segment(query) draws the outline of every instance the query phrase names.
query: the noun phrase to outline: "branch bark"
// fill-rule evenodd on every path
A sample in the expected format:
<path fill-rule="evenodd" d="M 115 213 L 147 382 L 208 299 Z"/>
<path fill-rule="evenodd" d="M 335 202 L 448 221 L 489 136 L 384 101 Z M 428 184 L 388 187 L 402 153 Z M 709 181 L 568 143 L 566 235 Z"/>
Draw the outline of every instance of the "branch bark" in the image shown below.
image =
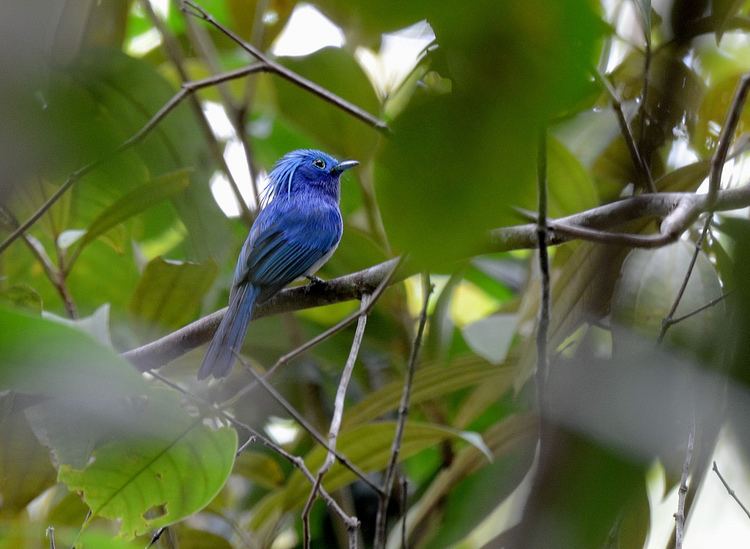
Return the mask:
<path fill-rule="evenodd" d="M 556 245 L 573 240 L 586 240 L 610 244 L 649 248 L 660 247 L 676 241 L 700 214 L 708 209 L 707 195 L 698 195 L 691 193 L 658 193 L 641 195 L 608 204 L 556 220 L 548 220 L 548 245 Z M 357 272 L 337 278 L 321 284 L 286 289 L 254 310 L 254 318 L 358 299 L 365 294 L 372 293 L 390 274 L 398 259 L 393 259 Z M 221 309 L 155 341 L 122 354 L 141 370 L 158 368 L 211 339 L 226 309 Z M 537 223 L 530 223 L 495 230 L 490 235 L 486 251 L 491 252 L 537 248 Z M 723 211 L 750 206 L 750 183 L 738 188 L 719 191 L 712 211 Z M 659 233 L 649 235 L 608 232 L 630 221 L 649 217 L 664 218 Z M 411 274 L 408 268 L 396 270 L 389 283 L 399 282 Z"/>

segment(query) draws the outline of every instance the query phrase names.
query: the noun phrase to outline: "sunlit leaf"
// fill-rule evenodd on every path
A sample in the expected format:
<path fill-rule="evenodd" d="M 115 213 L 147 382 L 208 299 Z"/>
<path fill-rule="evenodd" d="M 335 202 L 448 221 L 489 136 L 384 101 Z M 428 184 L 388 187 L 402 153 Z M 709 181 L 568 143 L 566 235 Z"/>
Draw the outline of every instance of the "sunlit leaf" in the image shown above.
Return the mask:
<path fill-rule="evenodd" d="M 121 520 L 121 533 L 127 537 L 140 535 L 159 527 L 171 524 L 199 510 L 209 503 L 222 487 L 231 471 L 237 446 L 236 432 L 229 428 L 214 430 L 200 424 L 200 420 L 195 420 L 172 438 L 147 438 L 115 441 L 99 447 L 93 452 L 93 460 L 82 471 L 66 466 L 61 467 L 59 477 L 70 489 L 80 491 L 94 516 L 102 516 Z"/>
<path fill-rule="evenodd" d="M 415 372 L 410 402 L 412 406 L 440 397 L 470 386 L 482 383 L 491 384 L 499 390 L 510 387 L 515 371 L 512 367 L 502 366 L 493 366 L 475 358 L 469 358 L 454 361 L 448 366 L 439 365 L 420 368 Z M 343 421 L 344 426 L 354 426 L 378 418 L 391 411 L 397 410 L 403 389 L 403 381 L 399 379 L 368 395 L 358 403 L 347 410 Z"/>

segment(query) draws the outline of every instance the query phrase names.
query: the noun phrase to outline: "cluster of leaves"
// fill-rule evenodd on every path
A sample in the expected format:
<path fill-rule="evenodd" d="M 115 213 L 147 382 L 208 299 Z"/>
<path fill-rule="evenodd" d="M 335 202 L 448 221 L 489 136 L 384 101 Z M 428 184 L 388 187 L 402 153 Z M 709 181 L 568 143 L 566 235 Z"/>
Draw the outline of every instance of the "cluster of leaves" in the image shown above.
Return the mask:
<path fill-rule="evenodd" d="M 488 231 L 518 221 L 512 206 L 534 208 L 539 129 L 549 127 L 546 149 L 552 218 L 579 212 L 616 198 L 643 176 L 634 165 L 605 92 L 590 74 L 599 61 L 609 72 L 659 191 L 694 192 L 709 174 L 711 154 L 748 52 L 742 37 L 748 2 L 716 2 L 692 12 L 677 0 L 670 18 L 651 9 L 650 2 L 614 2 L 614 13 L 586 0 L 507 2 L 484 0 L 459 11 L 450 2 L 319 0 L 313 4 L 344 30 L 347 45 L 281 60 L 284 65 L 390 124 L 388 136 L 273 73 L 201 90 L 200 101 L 221 103 L 228 113 L 249 100 L 245 132 L 256 174 L 290 149 L 314 147 L 361 161 L 361 169 L 343 183 L 344 239 L 322 276 L 340 276 L 408 251 L 411 269 L 429 271 L 437 283 L 399 458 L 408 486 L 406 532 L 412 542 L 431 547 L 476 546 L 500 535 L 516 523 L 512 511 L 524 502 L 540 428 L 533 413 L 534 327 L 541 293 L 533 254 L 488 252 Z M 234 262 L 248 225 L 221 213 L 208 184 L 217 170 L 214 139 L 186 100 L 133 148 L 111 155 L 173 96 L 182 81 L 165 47 L 137 56 L 125 53 L 134 40 L 157 31 L 142 3 L 119 0 L 34 14 L 57 27 L 55 51 L 67 57 L 2 89 L 0 113 L 11 122 L 0 133 L 0 159 L 13 177 L 0 202 L 0 228 L 11 231 L 76 169 L 94 159 L 106 159 L 83 178 L 0 258 L 0 547 L 41 547 L 46 526 L 55 526 L 58 542 L 91 547 L 143 547 L 159 527 L 171 526 L 159 543 L 191 547 L 267 546 L 301 541 L 300 510 L 311 488 L 306 478 L 276 453 L 253 444 L 204 401 L 225 401 L 253 379 L 240 370 L 218 388 L 194 381 L 203 350 L 187 353 L 160 372 L 200 398 L 192 399 L 133 368 L 117 353 L 146 343 L 224 305 Z M 676 384 L 671 354 L 646 353 L 637 360 L 657 372 L 629 384 L 623 376 L 640 346 L 633 332 L 654 340 L 692 258 L 692 244 L 684 241 L 652 252 L 575 241 L 553 251 L 550 399 L 560 428 L 552 454 L 539 462 L 545 489 L 533 491 L 520 531 L 526 546 L 600 547 L 609 539 L 628 547 L 642 546 L 650 528 L 644 468 L 658 458 L 675 484 L 686 439 L 682 401 L 650 392 L 642 405 L 645 384 Z M 418 283 L 411 279 L 386 291 L 371 313 L 336 449 L 378 482 L 388 462 L 419 299 Z M 341 367 L 349 351 L 352 332 L 342 331 L 291 363 L 273 383 L 319 432 L 325 432 Z M 259 370 L 357 307 L 349 303 L 254 321 L 243 353 Z M 357 48 L 377 48 L 382 36 L 426 19 L 438 45 L 426 50 L 410 74 L 390 90 L 376 89 L 356 59 Z M 247 55 L 213 27 L 203 27 L 172 6 L 164 26 L 185 54 L 182 65 L 193 80 L 249 63 Z M 734 245 L 747 237 L 745 223 L 727 218 L 701 253 L 678 314 L 715 299 L 738 279 Z M 206 0 L 201 5 L 239 35 L 268 50 L 296 8 L 291 1 Z M 372 537 L 376 496 L 352 471 L 337 462 L 322 483 L 360 518 L 364 540 Z M 724 313 L 718 306 L 671 328 L 669 343 L 703 363 L 719 363 L 711 325 Z M 232 404 L 231 414 L 258 431 L 278 432 L 288 414 L 258 386 L 250 396 Z M 316 471 L 326 451 L 297 425 L 282 446 Z M 330 547 L 342 539 L 341 524 L 319 503 L 312 512 L 313 544 Z M 641 35 L 620 38 L 611 23 L 636 4 Z M 640 413 L 659 402 L 665 419 L 647 431 Z M 719 419 L 704 422 L 709 454 Z M 693 151 L 695 162 L 675 161 L 679 148 Z M 633 232 L 654 230 L 653 221 L 626 227 Z M 392 520 L 391 546 L 400 540 L 400 526 Z M 201 31 L 216 49 L 198 47 Z M 737 133 L 746 132 L 750 115 L 742 115 Z"/>

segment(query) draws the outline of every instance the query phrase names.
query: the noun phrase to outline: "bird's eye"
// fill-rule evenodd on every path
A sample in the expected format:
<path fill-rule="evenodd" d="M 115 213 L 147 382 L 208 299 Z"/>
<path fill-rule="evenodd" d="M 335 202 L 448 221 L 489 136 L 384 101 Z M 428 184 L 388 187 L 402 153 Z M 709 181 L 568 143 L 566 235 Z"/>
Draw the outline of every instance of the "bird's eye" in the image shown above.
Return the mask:
<path fill-rule="evenodd" d="M 325 169 L 326 166 L 325 161 L 319 158 L 313 161 L 313 165 L 318 168 L 321 169 Z"/>

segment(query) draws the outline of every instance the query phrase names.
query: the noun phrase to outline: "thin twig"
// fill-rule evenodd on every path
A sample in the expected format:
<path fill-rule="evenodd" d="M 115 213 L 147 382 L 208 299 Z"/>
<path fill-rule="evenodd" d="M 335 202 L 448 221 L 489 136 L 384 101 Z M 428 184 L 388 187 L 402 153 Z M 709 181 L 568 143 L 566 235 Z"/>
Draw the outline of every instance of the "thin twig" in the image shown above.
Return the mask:
<path fill-rule="evenodd" d="M 302 512 L 303 532 L 303 544 L 306 549 L 310 548 L 310 534 L 309 515 L 324 477 L 333 465 L 335 461 L 335 450 L 342 421 L 346 395 L 348 387 L 359 352 L 364 335 L 369 310 L 367 306 L 372 297 L 368 295 L 362 297 L 357 326 L 348 357 L 343 370 L 335 398 L 333 415 L 328 434 L 328 450 L 324 462 L 318 470 L 314 484 Z M 356 539 L 356 531 L 348 530 L 350 547 L 357 544 Z"/>
<path fill-rule="evenodd" d="M 253 215 L 242 196 L 239 186 L 226 161 L 218 141 L 204 113 L 200 102 L 196 96 L 191 94 L 188 102 L 199 125 L 204 135 L 206 143 L 215 160 L 225 175 L 237 202 L 243 219 L 248 225 L 253 222 Z M 141 0 L 140 5 L 161 36 L 166 52 L 183 83 L 189 82 L 190 78 L 185 67 L 181 46 L 158 15 L 154 11 L 149 0 Z"/>
<path fill-rule="evenodd" d="M 326 89 L 283 66 L 267 56 L 259 49 L 243 40 L 239 35 L 223 25 L 199 5 L 191 0 L 183 0 L 182 9 L 188 14 L 204 20 L 233 41 L 252 56 L 268 66 L 269 71 L 274 73 L 328 102 L 378 130 L 386 134 L 389 130 L 387 124 L 383 121 Z"/>
<path fill-rule="evenodd" d="M 537 172 L 538 215 L 537 222 L 537 238 L 539 254 L 539 262 L 541 285 L 540 305 L 536 344 L 537 350 L 537 369 L 536 376 L 538 405 L 541 413 L 544 408 L 544 389 L 546 384 L 548 367 L 547 345 L 548 331 L 550 319 L 550 284 L 549 259 L 547 245 L 548 238 L 547 215 L 547 158 L 546 149 L 547 141 L 546 130 L 542 130 L 539 141 L 538 151 Z"/>
<path fill-rule="evenodd" d="M 146 547 L 146 549 L 148 549 L 155 545 L 159 540 L 163 534 L 167 529 L 167 528 L 168 527 L 165 526 L 161 527 L 155 532 L 150 541 Z"/>
<path fill-rule="evenodd" d="M 407 549 L 407 542 L 406 519 L 408 510 L 407 506 L 408 496 L 408 481 L 405 475 L 401 475 L 401 514 L 402 518 L 401 523 L 401 545 L 402 549 Z"/>
<path fill-rule="evenodd" d="M 696 241 L 692 257 L 685 275 L 674 301 L 666 317 L 662 320 L 660 332 L 657 341 L 662 342 L 670 326 L 674 324 L 673 318 L 680 303 L 688 284 L 703 243 L 709 233 L 714 211 L 716 211 L 719 203 L 721 182 L 724 167 L 732 140 L 750 88 L 750 73 L 742 76 L 739 82 L 724 124 L 715 150 L 711 160 L 711 170 L 709 176 L 709 188 L 705 200 L 706 219 L 699 237 Z"/>
<path fill-rule="evenodd" d="M 714 154 L 711 161 L 711 169 L 709 177 L 708 202 L 709 212 L 716 200 L 721 183 L 723 168 L 726 161 L 730 146 L 744 107 L 750 86 L 750 74 L 745 74 L 740 78 L 726 119 L 721 131 Z"/>
<path fill-rule="evenodd" d="M 716 305 L 721 302 L 734 292 L 734 290 L 730 290 L 716 298 L 705 304 L 684 315 L 670 320 L 668 324 L 673 325 L 679 323 L 692 317 Z"/>
<path fill-rule="evenodd" d="M 678 507 L 677 511 L 674 515 L 675 521 L 675 549 L 681 549 L 683 545 L 686 519 L 685 512 L 685 504 L 688 492 L 688 478 L 692 464 L 694 440 L 696 426 L 695 417 L 694 415 L 691 427 L 689 432 L 685 458 L 678 493 Z"/>
<path fill-rule="evenodd" d="M 234 353 L 241 364 L 266 391 L 310 434 L 313 439 L 329 451 L 333 451 L 337 460 L 345 467 L 351 471 L 363 482 L 378 494 L 381 494 L 381 489 L 368 478 L 365 473 L 350 461 L 347 457 L 340 453 L 334 448 L 330 448 L 326 440 L 291 404 L 271 385 L 266 381 L 264 377 L 258 374 L 251 365 L 240 355 L 235 351 Z"/>
<path fill-rule="evenodd" d="M 741 508 L 748 518 L 750 518 L 750 511 L 743 503 L 736 494 L 734 490 L 730 486 L 720 472 L 717 466 L 716 461 L 713 461 L 713 470 L 716 474 L 724 486 L 728 493 L 737 503 Z"/>
<path fill-rule="evenodd" d="M 24 232 L 25 233 L 21 233 L 21 238 L 42 267 L 47 278 L 59 294 L 69 318 L 74 319 L 78 318 L 77 308 L 74 300 L 68 289 L 63 271 L 54 264 L 47 254 L 41 242 L 34 237 Z M 0 215 L 3 217 L 1 221 L 11 227 L 16 228 L 20 225 L 14 215 L 0 204 Z"/>
<path fill-rule="evenodd" d="M 51 525 L 47 527 L 45 534 L 46 536 L 49 540 L 49 549 L 56 549 L 55 532 L 55 528 Z"/>
<path fill-rule="evenodd" d="M 639 174 L 640 183 L 641 187 L 652 193 L 657 192 L 648 164 L 644 161 L 629 125 L 622 109 L 622 103 L 618 93 L 605 75 L 595 70 L 594 76 L 603 86 L 609 95 L 611 99 L 612 106 L 616 114 L 621 131 L 633 164 L 636 168 Z"/>
<path fill-rule="evenodd" d="M 429 274 L 423 273 L 422 280 L 423 302 L 419 317 L 417 330 L 412 345 L 405 375 L 405 379 L 398 411 L 398 416 L 395 434 L 392 442 L 390 456 L 383 482 L 382 489 L 378 504 L 375 532 L 374 548 L 378 549 L 385 546 L 386 539 L 387 511 L 397 466 L 403 435 L 408 414 L 415 370 L 427 318 L 427 311 L 429 300 L 434 288 L 430 281 Z"/>

